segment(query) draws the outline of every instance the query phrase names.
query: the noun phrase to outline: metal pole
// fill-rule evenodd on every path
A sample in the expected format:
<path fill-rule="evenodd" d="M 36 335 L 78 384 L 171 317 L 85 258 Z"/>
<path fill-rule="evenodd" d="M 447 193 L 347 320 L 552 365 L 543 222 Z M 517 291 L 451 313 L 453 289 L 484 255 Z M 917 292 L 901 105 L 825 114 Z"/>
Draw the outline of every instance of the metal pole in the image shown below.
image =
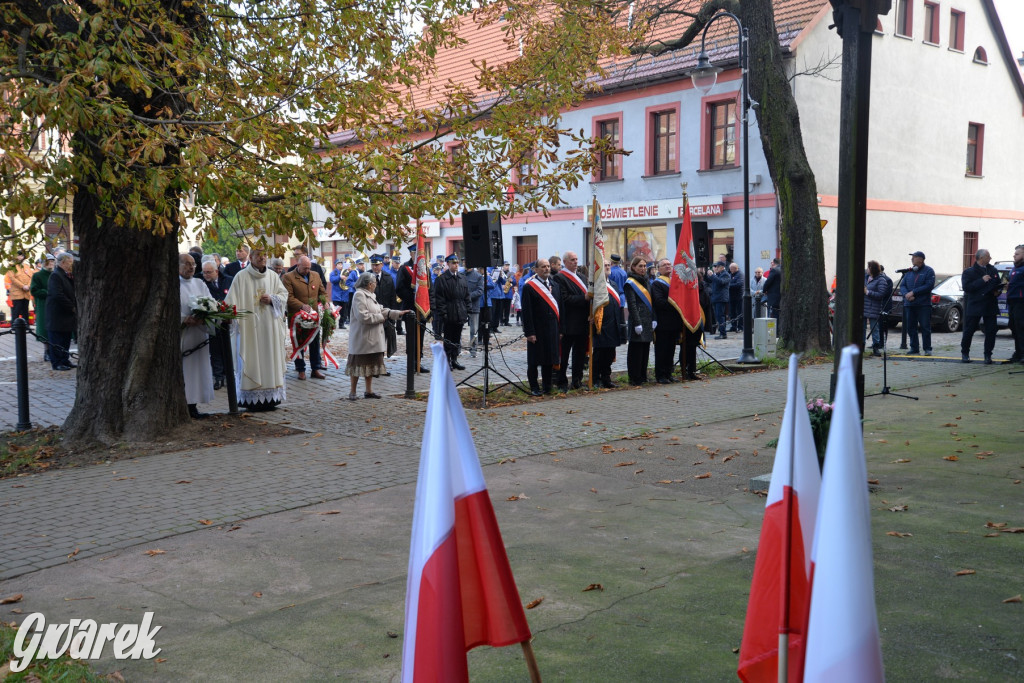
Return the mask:
<path fill-rule="evenodd" d="M 237 390 L 233 359 L 233 351 L 231 347 L 231 332 L 230 327 L 218 331 L 214 341 L 219 341 L 219 347 L 218 352 L 221 353 L 225 375 L 225 382 L 227 393 L 229 408 L 229 414 L 234 415 L 238 413 L 237 394 Z"/>
<path fill-rule="evenodd" d="M 410 399 L 415 399 L 415 375 L 419 369 L 419 361 L 418 357 L 419 347 L 419 324 L 418 315 L 414 309 L 405 313 L 406 321 L 407 369 L 407 376 L 406 383 L 405 398 Z"/>
<path fill-rule="evenodd" d="M 749 152 L 749 135 L 748 124 L 750 104 L 749 89 L 749 61 L 748 32 L 737 19 L 740 29 L 740 59 L 742 76 L 741 83 L 741 96 L 743 100 L 742 119 L 743 137 L 743 192 L 744 204 L 743 227 L 744 249 L 743 284 L 743 348 L 737 362 L 748 364 L 759 362 L 753 350 L 752 335 L 752 312 L 749 280 L 750 274 L 750 261 Z"/>
<path fill-rule="evenodd" d="M 27 359 L 27 345 L 26 340 L 28 328 L 28 323 L 23 317 L 17 317 L 12 322 L 12 329 L 15 335 L 16 371 L 18 414 L 17 430 L 22 431 L 32 429 L 29 411 L 29 393 Z"/>

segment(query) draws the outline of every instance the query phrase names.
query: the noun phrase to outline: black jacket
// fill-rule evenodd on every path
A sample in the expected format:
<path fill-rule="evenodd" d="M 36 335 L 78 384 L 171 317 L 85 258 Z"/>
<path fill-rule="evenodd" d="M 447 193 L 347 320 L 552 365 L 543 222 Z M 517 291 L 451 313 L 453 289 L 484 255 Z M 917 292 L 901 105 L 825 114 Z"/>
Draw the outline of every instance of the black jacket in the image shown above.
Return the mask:
<path fill-rule="evenodd" d="M 415 307 L 415 290 L 416 282 L 413 274 L 415 271 L 415 263 L 412 258 L 399 267 L 395 285 L 397 297 L 401 298 L 401 308 L 404 310 L 413 310 Z"/>
<path fill-rule="evenodd" d="M 965 316 L 970 317 L 992 315 L 998 315 L 998 296 L 1002 286 L 999 273 L 991 263 L 984 267 L 977 263 L 962 272 L 961 282 L 965 297 Z M 987 282 L 983 279 L 986 274 L 992 278 Z"/>
<path fill-rule="evenodd" d="M 777 267 L 772 267 L 766 275 L 766 280 L 763 289 L 766 305 L 773 308 L 779 308 L 781 301 L 781 292 L 782 278 L 781 268 Z"/>
<path fill-rule="evenodd" d="M 656 334 L 662 334 L 679 333 L 684 329 L 684 324 L 681 316 L 678 311 L 672 304 L 669 298 L 670 284 L 657 277 L 650 289 L 658 326 Z"/>
<path fill-rule="evenodd" d="M 224 300 L 233 280 L 233 277 L 221 274 L 219 274 L 217 280 L 213 281 L 207 281 L 201 276 L 215 300 L 220 301 Z"/>
<path fill-rule="evenodd" d="M 562 334 L 571 335 L 587 335 L 589 331 L 590 302 L 586 297 L 586 292 L 580 290 L 578 286 L 570 281 L 569 277 L 560 272 L 553 278 L 559 287 L 560 326 Z"/>
<path fill-rule="evenodd" d="M 628 325 L 630 342 L 642 342 L 649 343 L 653 341 L 653 330 L 652 323 L 656 318 L 653 308 L 648 308 L 648 304 L 644 302 L 633 287 L 633 282 L 637 283 L 650 293 L 650 285 L 646 278 L 631 273 L 627 278 L 624 288 L 626 302 L 629 313 Z M 638 325 L 642 328 L 641 332 L 638 336 L 635 330 Z"/>
<path fill-rule="evenodd" d="M 223 267 L 223 273 L 233 278 L 235 276 L 242 270 L 242 264 L 237 260 L 227 264 L 227 265 Z"/>
<path fill-rule="evenodd" d="M 77 305 L 73 281 L 63 269 L 58 266 L 54 270 L 48 282 L 47 300 L 46 305 L 47 327 L 49 331 L 62 332 L 74 332 L 76 328 L 77 316 Z"/>
<path fill-rule="evenodd" d="M 384 307 L 390 309 L 397 309 L 396 289 L 394 281 L 389 273 L 382 271 L 380 274 L 380 278 L 375 291 L 375 297 L 378 303 Z"/>
<path fill-rule="evenodd" d="M 454 275 L 446 269 L 437 279 L 434 284 L 434 295 L 432 301 L 432 307 L 436 316 L 446 322 L 455 323 L 465 323 L 469 320 L 470 299 L 469 288 L 465 277 L 459 273 Z"/>

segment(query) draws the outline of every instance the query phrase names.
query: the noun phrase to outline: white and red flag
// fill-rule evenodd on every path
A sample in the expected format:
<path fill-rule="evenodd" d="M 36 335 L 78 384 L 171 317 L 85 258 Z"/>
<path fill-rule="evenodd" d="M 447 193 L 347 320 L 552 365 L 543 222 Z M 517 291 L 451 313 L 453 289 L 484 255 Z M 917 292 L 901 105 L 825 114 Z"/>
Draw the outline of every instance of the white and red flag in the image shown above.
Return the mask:
<path fill-rule="evenodd" d="M 746 683 L 777 681 L 779 674 L 779 635 L 781 630 L 788 634 L 788 682 L 799 681 L 803 658 L 810 593 L 811 553 L 814 528 L 818 507 L 821 478 L 804 392 L 798 377 L 798 355 L 790 356 L 787 401 L 771 478 L 756 559 L 739 659 L 738 675 Z"/>
<path fill-rule="evenodd" d="M 443 681 L 468 681 L 466 651 L 480 645 L 505 646 L 529 640 L 531 635 L 495 517 L 469 427 L 441 344 L 432 344 L 434 361 L 417 486 L 408 572 L 402 670 L 402 682 Z"/>
<path fill-rule="evenodd" d="M 853 346 L 847 346 L 842 353 L 823 473 L 821 494 L 812 553 L 813 575 L 804 674 L 804 681 L 836 683 L 874 683 L 884 681 L 874 590 L 869 497 L 861 420 L 854 371 L 854 354 L 860 352 Z"/>

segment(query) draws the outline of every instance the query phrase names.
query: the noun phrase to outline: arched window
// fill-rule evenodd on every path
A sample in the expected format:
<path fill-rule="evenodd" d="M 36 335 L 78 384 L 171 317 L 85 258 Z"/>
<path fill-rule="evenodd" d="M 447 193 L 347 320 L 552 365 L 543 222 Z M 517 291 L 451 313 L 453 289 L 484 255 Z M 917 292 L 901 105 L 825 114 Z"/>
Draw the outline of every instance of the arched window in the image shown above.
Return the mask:
<path fill-rule="evenodd" d="M 987 53 L 983 47 L 980 46 L 975 49 L 973 60 L 975 63 L 987 65 L 988 64 Z"/>

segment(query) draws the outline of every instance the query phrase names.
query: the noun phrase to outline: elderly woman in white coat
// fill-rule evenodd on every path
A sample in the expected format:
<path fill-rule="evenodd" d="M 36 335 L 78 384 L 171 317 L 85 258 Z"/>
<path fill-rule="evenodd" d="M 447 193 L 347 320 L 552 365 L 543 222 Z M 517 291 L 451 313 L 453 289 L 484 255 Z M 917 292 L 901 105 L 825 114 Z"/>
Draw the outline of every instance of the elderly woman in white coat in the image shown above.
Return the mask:
<path fill-rule="evenodd" d="M 359 377 L 365 377 L 365 398 L 378 399 L 382 397 L 372 391 L 372 379 L 387 372 L 384 362 L 384 354 L 386 350 L 386 341 L 383 323 L 387 319 L 396 320 L 404 314 L 402 310 L 385 308 L 375 299 L 376 278 L 373 273 L 366 272 L 357 279 L 351 305 L 348 347 L 349 354 L 345 373 L 351 378 L 349 400 L 357 400 L 357 386 Z"/>

